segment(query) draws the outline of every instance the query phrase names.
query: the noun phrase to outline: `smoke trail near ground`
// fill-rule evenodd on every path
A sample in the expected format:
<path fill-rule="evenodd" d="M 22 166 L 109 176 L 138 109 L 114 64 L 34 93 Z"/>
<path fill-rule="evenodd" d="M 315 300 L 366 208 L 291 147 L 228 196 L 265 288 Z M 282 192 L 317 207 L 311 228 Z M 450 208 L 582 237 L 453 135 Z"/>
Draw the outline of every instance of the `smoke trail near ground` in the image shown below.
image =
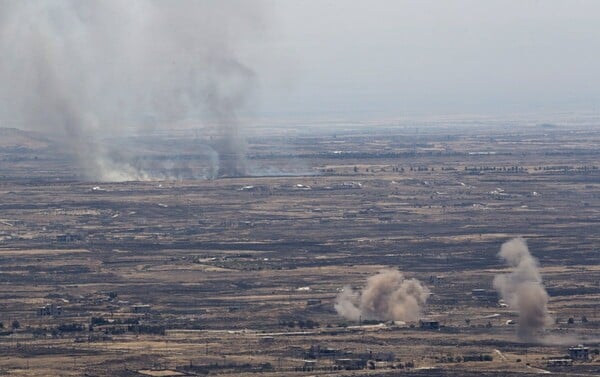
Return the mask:
<path fill-rule="evenodd" d="M 127 151 L 119 150 L 119 160 L 101 141 L 106 138 L 124 136 L 133 130 L 140 131 L 155 125 L 172 125 L 182 121 L 201 122 L 214 141 L 212 147 L 204 146 L 207 155 L 218 154 L 218 165 L 211 169 L 221 175 L 239 175 L 245 172 L 245 148 L 239 113 L 248 107 L 256 80 L 253 70 L 242 62 L 237 53 L 239 46 L 257 36 L 263 27 L 263 11 L 260 1 L 227 0 L 211 1 L 176 0 L 104 0 L 100 1 L 54 0 L 27 1 L 17 0 L 3 0 L 0 4 L 0 116 L 31 128 L 53 134 L 61 140 L 63 149 L 75 156 L 89 179 L 120 180 L 151 178 L 129 156 Z"/>
<path fill-rule="evenodd" d="M 493 282 L 494 287 L 510 307 L 515 308 L 519 314 L 518 331 L 519 337 L 525 340 L 532 340 L 536 338 L 536 333 L 552 322 L 547 309 L 549 297 L 542 283 L 541 276 L 538 269 L 538 262 L 530 253 L 524 239 L 518 238 L 506 242 L 502 245 L 498 256 L 514 269 L 511 273 L 496 275 Z"/>
<path fill-rule="evenodd" d="M 428 299 L 430 292 L 418 279 L 407 279 L 397 270 L 390 269 L 383 270 L 367 279 L 367 285 L 359 292 L 354 291 L 351 287 L 346 286 L 336 299 L 335 310 L 341 315 L 350 320 L 364 319 L 414 321 L 419 318 L 422 307 Z"/>

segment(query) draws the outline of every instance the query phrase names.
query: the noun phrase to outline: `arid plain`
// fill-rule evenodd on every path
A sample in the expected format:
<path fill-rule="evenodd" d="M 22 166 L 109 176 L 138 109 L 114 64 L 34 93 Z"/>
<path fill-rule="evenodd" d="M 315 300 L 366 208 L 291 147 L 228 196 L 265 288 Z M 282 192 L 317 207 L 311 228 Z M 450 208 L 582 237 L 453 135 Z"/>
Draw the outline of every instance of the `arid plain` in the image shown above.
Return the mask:
<path fill-rule="evenodd" d="M 507 124 L 489 119 L 475 121 L 439 120 L 430 124 L 392 125 L 340 124 L 282 129 L 266 126 L 247 138 L 248 176 L 200 179 L 204 155 L 197 151 L 198 133 L 188 130 L 145 140 L 144 166 L 176 170 L 177 179 L 118 182 L 90 182 L 55 142 L 43 135 L 12 129 L 0 129 L 0 346 L 0 374 L 20 376 L 175 376 L 179 375 L 264 376 L 523 376 L 547 373 L 559 376 L 599 375 L 600 301 L 600 130 L 595 119 L 562 124 Z M 500 302 L 492 284 L 495 275 L 511 271 L 497 256 L 504 241 L 523 236 L 536 259 L 549 297 L 548 309 L 553 321 L 530 342 L 517 338 L 518 313 Z M 369 276 L 390 267 L 420 281 L 431 292 L 419 315 L 428 322 L 406 321 L 347 320 L 333 306 L 344 285 L 361 289 Z M 560 365 L 569 348 L 581 344 L 590 349 L 589 360 Z"/>

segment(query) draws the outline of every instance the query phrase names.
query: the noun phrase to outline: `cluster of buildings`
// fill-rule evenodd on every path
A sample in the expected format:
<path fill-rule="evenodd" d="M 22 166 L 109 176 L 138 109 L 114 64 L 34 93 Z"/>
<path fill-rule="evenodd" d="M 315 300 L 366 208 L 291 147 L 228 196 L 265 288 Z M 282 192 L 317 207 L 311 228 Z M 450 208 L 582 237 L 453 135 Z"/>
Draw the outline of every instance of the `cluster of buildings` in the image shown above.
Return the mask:
<path fill-rule="evenodd" d="M 573 361 L 590 361 L 589 348 L 583 345 L 576 345 L 578 346 L 569 347 L 568 352 L 569 357 L 565 357 L 553 358 L 547 360 L 547 366 L 569 366 L 573 365 Z"/>
<path fill-rule="evenodd" d="M 51 304 L 47 304 L 37 309 L 37 315 L 40 316 L 60 316 L 62 313 L 62 306 L 58 306 L 53 303 Z"/>

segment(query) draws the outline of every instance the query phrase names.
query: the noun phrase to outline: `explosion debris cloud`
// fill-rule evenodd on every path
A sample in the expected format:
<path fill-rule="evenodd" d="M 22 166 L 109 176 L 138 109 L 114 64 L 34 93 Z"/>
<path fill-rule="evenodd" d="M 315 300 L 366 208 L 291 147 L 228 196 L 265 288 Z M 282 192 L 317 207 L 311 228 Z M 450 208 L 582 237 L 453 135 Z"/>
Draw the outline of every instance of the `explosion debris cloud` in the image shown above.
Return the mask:
<path fill-rule="evenodd" d="M 430 292 L 418 279 L 406 279 L 400 271 L 392 269 L 383 270 L 367 279 L 367 285 L 358 293 L 347 285 L 337 297 L 335 307 L 336 311 L 345 318 L 356 321 L 362 319 L 413 321 L 417 320 L 421 312 L 421 308 L 428 299 Z"/>
<path fill-rule="evenodd" d="M 514 269 L 511 273 L 496 275 L 493 282 L 494 287 L 511 308 L 515 308 L 519 314 L 518 331 L 519 337 L 525 340 L 535 340 L 536 333 L 552 322 L 547 309 L 549 297 L 542 283 L 541 276 L 538 269 L 538 262 L 530 253 L 524 239 L 517 238 L 506 242 L 502 245 L 498 256 Z"/>
<path fill-rule="evenodd" d="M 3 57 L 0 61 L 0 114 L 28 128 L 33 128 L 59 137 L 64 149 L 75 157 L 89 179 L 109 180 L 147 179 L 152 177 L 128 151 L 120 150 L 118 158 L 101 141 L 106 138 L 123 137 L 133 130 L 144 132 L 155 125 L 164 126 L 184 122 L 202 123 L 215 142 L 213 146 L 199 145 L 207 156 L 218 155 L 210 174 L 231 176 L 245 174 L 245 148 L 239 113 L 247 108 L 256 81 L 254 71 L 242 62 L 237 53 L 239 46 L 262 30 L 263 20 L 261 2 L 247 2 L 239 0 L 204 1 L 114 0 L 92 1 L 63 0 L 32 1 L 5 0 L 0 3 L 0 47 Z"/>

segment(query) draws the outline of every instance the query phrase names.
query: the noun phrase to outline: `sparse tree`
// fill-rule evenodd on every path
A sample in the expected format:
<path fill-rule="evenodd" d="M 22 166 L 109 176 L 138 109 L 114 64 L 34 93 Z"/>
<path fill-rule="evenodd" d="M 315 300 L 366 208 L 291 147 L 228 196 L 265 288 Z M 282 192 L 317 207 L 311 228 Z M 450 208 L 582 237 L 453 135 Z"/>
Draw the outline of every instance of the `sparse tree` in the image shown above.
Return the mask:
<path fill-rule="evenodd" d="M 18 320 L 14 320 L 11 325 L 12 327 L 12 329 L 18 329 L 20 328 L 20 324 Z"/>

